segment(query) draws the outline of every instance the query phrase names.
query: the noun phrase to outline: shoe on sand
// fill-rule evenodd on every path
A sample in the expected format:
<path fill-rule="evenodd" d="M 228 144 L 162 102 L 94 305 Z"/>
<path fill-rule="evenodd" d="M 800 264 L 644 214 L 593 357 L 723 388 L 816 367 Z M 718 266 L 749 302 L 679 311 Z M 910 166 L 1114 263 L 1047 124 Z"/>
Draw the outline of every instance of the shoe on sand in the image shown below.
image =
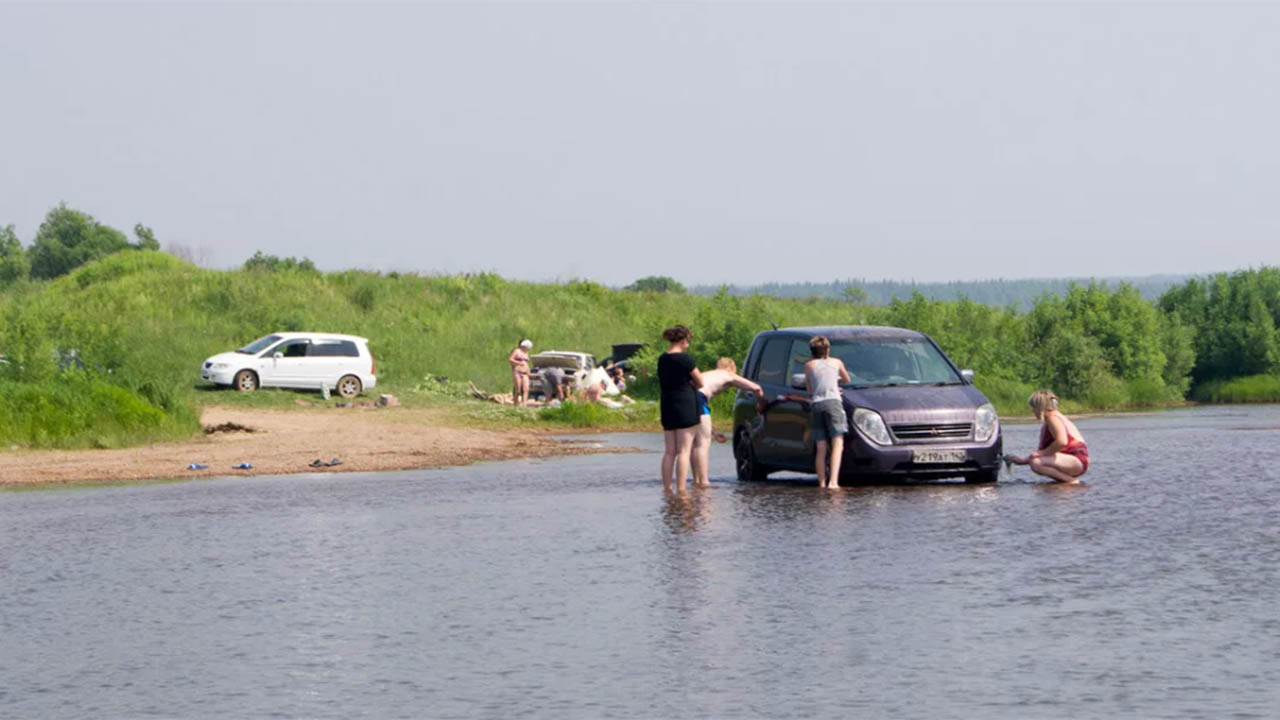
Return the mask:
<path fill-rule="evenodd" d="M 192 463 L 185 469 L 194 471 L 199 470 L 207 469 L 209 466 L 206 464 L 196 463 Z"/>
<path fill-rule="evenodd" d="M 308 465 L 311 467 L 324 467 L 329 465 L 325 462 L 318 458 L 316 458 Z"/>
<path fill-rule="evenodd" d="M 253 465 L 247 462 L 243 462 L 232 466 L 232 469 L 239 469 L 243 470 L 252 469 Z"/>

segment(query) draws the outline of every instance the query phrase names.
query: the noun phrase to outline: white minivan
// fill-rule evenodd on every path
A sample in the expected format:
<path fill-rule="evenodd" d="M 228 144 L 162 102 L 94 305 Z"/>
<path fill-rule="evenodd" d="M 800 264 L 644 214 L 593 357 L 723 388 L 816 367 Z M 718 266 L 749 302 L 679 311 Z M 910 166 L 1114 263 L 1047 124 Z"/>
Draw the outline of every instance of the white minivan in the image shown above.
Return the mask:
<path fill-rule="evenodd" d="M 228 385 L 242 391 L 251 391 L 261 387 L 283 387 L 305 389 L 329 388 L 344 398 L 350 398 L 376 386 L 376 364 L 369 350 L 367 338 L 339 334 L 296 332 L 279 332 L 261 338 L 237 350 L 212 356 L 204 362 L 201 371 L 202 379 L 221 385 Z"/>

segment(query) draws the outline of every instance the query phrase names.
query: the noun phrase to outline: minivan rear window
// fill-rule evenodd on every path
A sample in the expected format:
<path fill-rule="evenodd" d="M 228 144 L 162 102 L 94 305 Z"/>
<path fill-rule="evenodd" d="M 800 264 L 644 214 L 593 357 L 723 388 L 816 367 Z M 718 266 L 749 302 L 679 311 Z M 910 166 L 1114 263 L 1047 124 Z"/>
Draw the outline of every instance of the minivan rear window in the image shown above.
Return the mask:
<path fill-rule="evenodd" d="M 351 341 L 317 341 L 311 345 L 308 351 L 308 357 L 359 357 L 359 352 L 355 343 Z"/>

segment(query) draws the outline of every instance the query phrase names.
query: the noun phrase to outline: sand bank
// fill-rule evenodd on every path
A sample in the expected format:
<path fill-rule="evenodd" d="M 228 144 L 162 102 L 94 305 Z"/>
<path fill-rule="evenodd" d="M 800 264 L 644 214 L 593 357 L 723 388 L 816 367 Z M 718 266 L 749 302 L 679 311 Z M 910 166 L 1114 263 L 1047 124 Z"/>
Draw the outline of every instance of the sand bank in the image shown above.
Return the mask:
<path fill-rule="evenodd" d="M 499 431 L 446 427 L 438 411 L 406 408 L 356 409 L 321 408 L 289 410 L 236 409 L 209 406 L 201 415 L 202 426 L 224 428 L 186 441 L 115 450 L 24 450 L 0 452 L 0 485 L 137 480 L 178 477 L 384 471 L 466 465 L 477 461 L 544 457 L 618 451 L 614 449 L 567 443 L 549 434 L 522 429 Z M 342 463 L 334 467 L 310 467 L 314 459 L 329 461 L 336 458 Z M 252 470 L 234 470 L 231 466 L 246 462 L 252 464 Z M 185 469 L 192 463 L 207 465 L 207 469 L 192 471 Z"/>

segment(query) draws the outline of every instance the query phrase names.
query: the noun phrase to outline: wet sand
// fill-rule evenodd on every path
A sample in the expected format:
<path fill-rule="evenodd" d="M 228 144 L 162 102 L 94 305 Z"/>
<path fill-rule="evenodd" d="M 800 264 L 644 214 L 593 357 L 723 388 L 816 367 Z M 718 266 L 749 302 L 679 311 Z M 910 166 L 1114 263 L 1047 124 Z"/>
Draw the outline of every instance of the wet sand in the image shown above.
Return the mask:
<path fill-rule="evenodd" d="M 225 429 L 183 441 L 124 449 L 96 450 L 21 450 L 0 453 L 0 485 L 141 480 L 180 477 L 386 471 L 464 465 L 479 461 L 617 452 L 617 448 L 590 447 L 563 441 L 550 434 L 523 429 L 500 431 L 447 427 L 438 410 L 405 408 L 365 409 L 322 408 L 289 410 L 235 409 L 213 406 L 203 412 L 200 423 L 207 428 L 221 426 Z M 336 457 L 342 464 L 332 467 L 310 467 L 314 460 L 330 461 Z M 248 470 L 231 469 L 245 461 L 254 467 Z M 205 470 L 186 470 L 193 463 L 209 466 Z M 247 427 L 250 431 L 226 429 L 230 426 Z"/>

